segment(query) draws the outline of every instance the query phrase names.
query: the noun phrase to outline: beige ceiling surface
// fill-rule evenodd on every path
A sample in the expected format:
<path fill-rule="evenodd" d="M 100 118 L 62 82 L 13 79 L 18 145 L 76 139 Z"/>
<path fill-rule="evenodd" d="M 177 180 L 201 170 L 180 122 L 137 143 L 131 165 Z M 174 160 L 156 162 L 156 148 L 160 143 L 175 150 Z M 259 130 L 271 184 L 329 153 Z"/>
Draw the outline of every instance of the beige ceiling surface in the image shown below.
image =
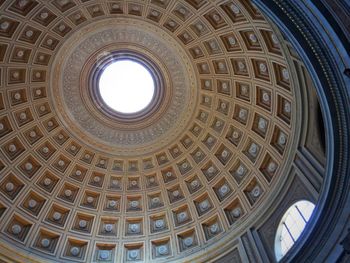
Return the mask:
<path fill-rule="evenodd" d="M 296 131 L 300 121 L 296 117 L 296 106 L 300 102 L 282 40 L 249 1 L 172 1 L 168 0 L 136 1 L 20 0 L 16 1 L 0 1 L 0 145 L 0 231 L 3 244 L 20 248 L 19 253 L 30 251 L 37 259 L 61 261 L 182 261 L 186 258 L 199 261 L 223 244 L 227 244 L 259 218 L 260 212 L 265 210 L 281 182 L 286 178 L 295 149 Z M 141 55 L 156 65 L 164 81 L 161 87 L 165 94 L 156 110 L 139 121 L 129 122 L 107 116 L 89 96 L 88 88 L 96 89 L 90 78 L 99 58 L 119 50 L 128 50 Z"/>

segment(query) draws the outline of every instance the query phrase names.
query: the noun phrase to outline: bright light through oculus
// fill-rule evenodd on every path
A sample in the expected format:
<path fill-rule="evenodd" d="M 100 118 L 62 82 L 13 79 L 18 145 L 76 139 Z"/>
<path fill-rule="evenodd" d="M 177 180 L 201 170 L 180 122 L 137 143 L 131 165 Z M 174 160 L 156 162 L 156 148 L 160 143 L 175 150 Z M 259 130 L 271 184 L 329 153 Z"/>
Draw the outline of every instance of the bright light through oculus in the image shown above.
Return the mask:
<path fill-rule="evenodd" d="M 149 105 L 154 95 L 154 82 L 151 74 L 145 67 L 138 63 L 130 60 L 120 60 L 108 65 L 104 70 L 100 77 L 99 84 L 99 88 L 100 94 L 105 103 L 111 108 L 116 111 L 127 114 L 139 112 Z"/>

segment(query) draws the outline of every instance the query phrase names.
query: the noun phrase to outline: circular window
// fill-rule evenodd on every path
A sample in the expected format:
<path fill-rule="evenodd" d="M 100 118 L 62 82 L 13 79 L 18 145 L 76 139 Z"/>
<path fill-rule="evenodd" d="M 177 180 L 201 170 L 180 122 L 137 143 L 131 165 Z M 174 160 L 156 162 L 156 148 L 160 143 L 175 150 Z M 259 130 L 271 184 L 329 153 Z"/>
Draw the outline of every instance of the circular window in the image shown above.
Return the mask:
<path fill-rule="evenodd" d="M 275 242 L 275 252 L 276 260 L 279 261 L 291 248 L 298 239 L 302 233 L 308 222 L 313 212 L 315 205 L 309 201 L 303 200 L 297 202 L 290 207 L 283 216 L 276 233 Z"/>
<path fill-rule="evenodd" d="M 154 96 L 155 86 L 153 78 L 148 69 L 141 64 L 131 60 L 118 60 L 106 66 L 101 75 L 99 80 L 98 87 L 101 97 L 105 104 L 115 111 L 126 114 L 130 114 L 139 112 L 146 108 L 151 102 Z"/>

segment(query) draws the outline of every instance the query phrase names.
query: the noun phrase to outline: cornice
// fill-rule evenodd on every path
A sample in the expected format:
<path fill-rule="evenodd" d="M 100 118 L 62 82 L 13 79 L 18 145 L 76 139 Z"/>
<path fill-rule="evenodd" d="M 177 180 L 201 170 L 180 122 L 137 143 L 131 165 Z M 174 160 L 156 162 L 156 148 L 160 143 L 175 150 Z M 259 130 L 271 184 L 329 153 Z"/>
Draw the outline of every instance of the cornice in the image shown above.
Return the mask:
<path fill-rule="evenodd" d="M 313 16 L 312 10 L 308 10 L 309 6 L 300 1 L 289 1 L 277 0 L 265 2 L 255 0 L 256 5 L 274 22 L 278 25 L 287 38 L 295 47 L 311 74 L 320 98 L 321 107 L 326 118 L 325 124 L 328 144 L 326 174 L 320 199 L 318 203 L 319 208 L 313 222 L 310 223 L 312 231 L 308 231 L 308 237 L 301 241 L 283 258 L 284 262 L 290 261 L 313 262 L 317 259 L 322 260 L 319 255 L 332 248 L 326 243 L 338 233 L 335 229 L 341 229 L 344 208 L 348 206 L 350 184 L 349 149 L 350 122 L 349 101 L 349 81 L 342 71 L 344 66 L 336 62 L 344 60 L 337 51 L 340 46 L 336 48 L 329 36 L 322 31 L 328 19 L 319 20 Z M 342 43 L 336 42 L 339 46 Z"/>

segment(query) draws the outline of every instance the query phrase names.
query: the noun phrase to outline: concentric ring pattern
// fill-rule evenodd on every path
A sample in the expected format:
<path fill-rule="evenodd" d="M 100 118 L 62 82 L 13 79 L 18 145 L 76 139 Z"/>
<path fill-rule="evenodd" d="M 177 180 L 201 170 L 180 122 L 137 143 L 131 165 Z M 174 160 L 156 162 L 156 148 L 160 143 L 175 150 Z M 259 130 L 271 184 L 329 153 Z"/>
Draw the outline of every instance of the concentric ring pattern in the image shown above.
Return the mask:
<path fill-rule="evenodd" d="M 0 102 L 0 217 L 1 239 L 26 254 L 29 250 L 38 260 L 59 262 L 190 261 L 202 261 L 223 243 L 233 242 L 234 238 L 254 223 L 269 205 L 269 200 L 285 179 L 296 150 L 297 128 L 300 124 L 296 109 L 300 102 L 297 84 L 290 73 L 294 70 L 282 39 L 249 1 L 161 0 L 129 1 L 56 0 L 52 1 L 19 0 L 15 1 L 0 1 L 0 59 L 1 63 Z M 112 117 L 98 110 L 99 105 L 89 96 L 89 85 L 94 85 L 90 74 L 97 66 L 101 56 L 127 49 L 154 63 L 162 76 L 164 93 L 159 105 L 145 117 L 132 121 Z"/>

